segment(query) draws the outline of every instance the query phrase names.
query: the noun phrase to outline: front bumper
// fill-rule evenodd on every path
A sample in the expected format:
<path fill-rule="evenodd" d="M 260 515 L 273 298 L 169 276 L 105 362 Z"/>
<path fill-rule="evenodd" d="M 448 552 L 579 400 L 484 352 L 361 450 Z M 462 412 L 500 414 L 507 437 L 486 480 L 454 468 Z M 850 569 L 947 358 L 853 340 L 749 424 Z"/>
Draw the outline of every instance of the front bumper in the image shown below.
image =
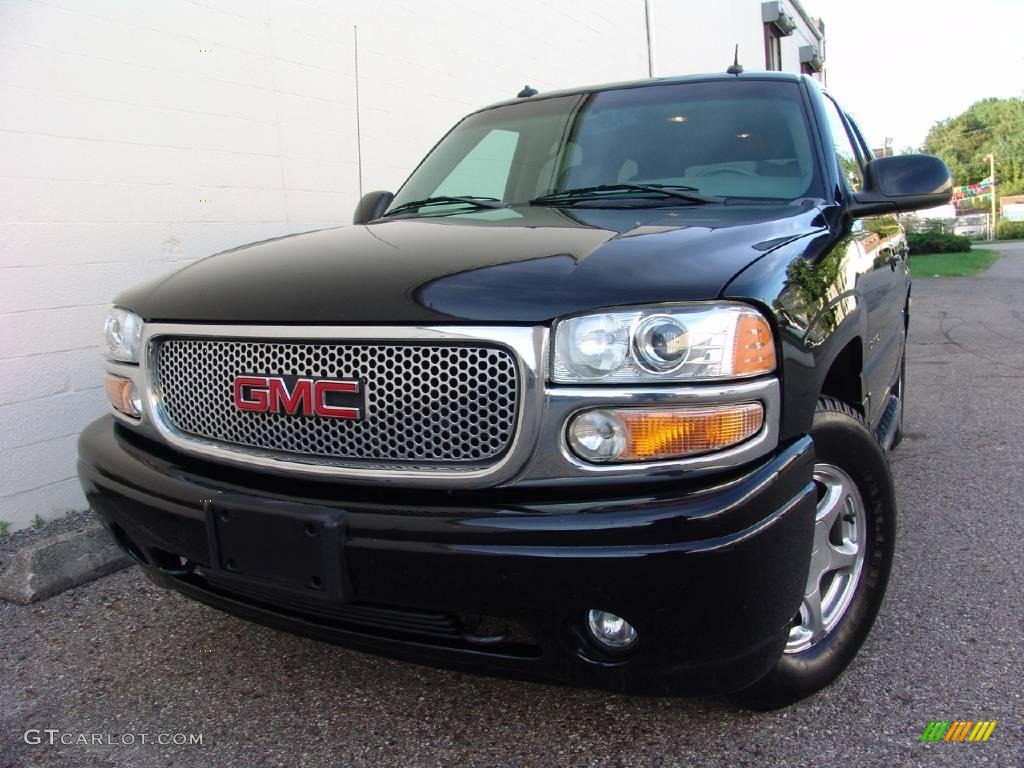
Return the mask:
<path fill-rule="evenodd" d="M 485 673 L 563 682 L 638 693 L 726 692 L 745 687 L 766 672 L 779 656 L 800 601 L 810 557 L 815 506 L 812 441 L 804 437 L 739 475 L 688 485 L 631 487 L 626 497 L 582 491 L 407 491 L 275 477 L 194 460 L 130 433 L 107 416 L 88 426 L 79 440 L 79 475 L 92 507 L 156 582 L 223 610 L 267 625 L 367 651 Z M 288 518 L 340 521 L 336 581 L 344 597 L 332 600 L 226 578 L 209 532 L 216 509 L 264 511 Z M 640 640 L 628 656 L 608 656 L 591 644 L 582 630 L 582 619 L 591 607 L 625 616 L 637 629 Z"/>

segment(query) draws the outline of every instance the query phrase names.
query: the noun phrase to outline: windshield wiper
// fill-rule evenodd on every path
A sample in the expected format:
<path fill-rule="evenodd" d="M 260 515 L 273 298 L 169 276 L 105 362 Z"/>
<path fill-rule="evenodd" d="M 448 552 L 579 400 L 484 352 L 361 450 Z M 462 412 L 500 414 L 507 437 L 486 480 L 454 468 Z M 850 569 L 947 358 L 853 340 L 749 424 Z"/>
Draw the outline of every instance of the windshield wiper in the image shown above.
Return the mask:
<path fill-rule="evenodd" d="M 407 202 L 385 213 L 383 217 L 391 216 L 396 214 L 431 206 L 449 204 L 459 204 L 471 206 L 480 209 L 489 209 L 506 208 L 510 205 L 496 198 L 488 197 L 464 196 L 435 196 L 419 200 Z"/>
<path fill-rule="evenodd" d="M 663 197 L 680 199 L 692 203 L 707 204 L 724 202 L 724 198 L 710 195 L 700 194 L 697 188 L 684 185 L 646 184 L 618 183 L 564 190 L 543 195 L 530 201 L 530 205 L 551 205 L 609 198 L 622 193 L 634 193 L 657 194 Z"/>

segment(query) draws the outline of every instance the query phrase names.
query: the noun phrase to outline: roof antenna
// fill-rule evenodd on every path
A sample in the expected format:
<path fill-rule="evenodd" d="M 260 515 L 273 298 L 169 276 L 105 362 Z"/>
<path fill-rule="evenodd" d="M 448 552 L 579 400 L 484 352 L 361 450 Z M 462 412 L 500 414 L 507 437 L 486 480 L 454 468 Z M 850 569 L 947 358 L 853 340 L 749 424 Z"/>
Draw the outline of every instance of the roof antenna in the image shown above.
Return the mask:
<path fill-rule="evenodd" d="M 744 70 L 743 66 L 739 64 L 738 59 L 738 44 L 736 44 L 735 49 L 734 59 L 734 63 L 728 67 L 727 71 L 726 69 L 727 74 L 737 75 L 742 74 Z"/>
<path fill-rule="evenodd" d="M 528 98 L 538 94 L 538 90 L 534 89 L 530 85 L 526 84 L 522 90 L 517 94 L 517 98 Z"/>

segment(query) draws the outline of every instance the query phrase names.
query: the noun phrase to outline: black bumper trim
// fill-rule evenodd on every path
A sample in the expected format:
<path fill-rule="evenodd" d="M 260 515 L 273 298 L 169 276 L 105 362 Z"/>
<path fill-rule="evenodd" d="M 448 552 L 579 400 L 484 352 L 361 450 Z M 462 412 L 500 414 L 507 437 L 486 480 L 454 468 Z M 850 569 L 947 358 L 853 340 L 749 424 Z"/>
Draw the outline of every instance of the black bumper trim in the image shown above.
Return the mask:
<path fill-rule="evenodd" d="M 86 428 L 80 441 L 79 475 L 92 505 L 103 521 L 119 528 L 144 551 L 179 556 L 209 568 L 209 539 L 202 499 L 230 496 L 235 506 L 285 505 L 343 514 L 345 534 L 343 561 L 353 601 L 336 607 L 369 605 L 415 614 L 483 614 L 507 619 L 524 628 L 536 644 L 531 656 L 475 645 L 453 635 L 445 638 L 414 622 L 401 628 L 360 624 L 354 618 L 303 609 L 299 601 L 269 600 L 270 594 L 205 584 L 194 576 L 169 577 L 152 565 L 146 569 L 155 581 L 222 610 L 268 625 L 366 651 L 479 672 L 558 681 L 640 693 L 733 691 L 758 679 L 778 657 L 805 583 L 813 531 L 815 495 L 811 477 L 814 446 L 805 437 L 738 477 L 700 488 L 648 490 L 635 498 L 542 500 L 489 505 L 486 493 L 420 508 L 383 488 L 375 501 L 349 500 L 347 487 L 317 488 L 315 498 L 306 483 L 282 484 L 278 494 L 244 493 L 235 483 L 224 484 L 217 465 L 179 465 L 165 455 L 150 455 L 119 435 L 108 418 Z M 589 607 L 612 611 L 633 622 L 641 639 L 634 653 L 617 661 L 599 657 L 581 634 L 581 618 Z"/>

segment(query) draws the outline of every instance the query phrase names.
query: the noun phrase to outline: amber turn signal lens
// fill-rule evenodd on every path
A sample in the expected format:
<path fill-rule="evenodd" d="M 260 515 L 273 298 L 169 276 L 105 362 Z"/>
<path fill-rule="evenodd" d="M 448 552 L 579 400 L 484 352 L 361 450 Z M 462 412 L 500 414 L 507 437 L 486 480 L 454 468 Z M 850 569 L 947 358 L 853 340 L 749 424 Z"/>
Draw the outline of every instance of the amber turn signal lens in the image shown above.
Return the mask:
<path fill-rule="evenodd" d="M 109 401 L 115 409 L 125 414 L 136 418 L 141 416 L 141 401 L 136 394 L 133 382 L 126 378 L 107 373 L 104 378 L 104 387 Z"/>
<path fill-rule="evenodd" d="M 733 357 L 733 373 L 739 377 L 772 372 L 776 366 L 776 358 L 771 329 L 766 319 L 753 313 L 744 313 L 738 319 L 736 330 Z"/>
<path fill-rule="evenodd" d="M 644 461 L 682 457 L 725 449 L 742 442 L 757 433 L 763 425 L 764 413 L 761 403 L 748 403 L 736 405 L 663 409 L 640 408 L 616 410 L 615 414 L 623 423 L 627 437 L 625 449 L 619 457 L 619 461 Z"/>
<path fill-rule="evenodd" d="M 764 424 L 764 408 L 759 402 L 716 406 L 686 406 L 667 408 L 631 408 L 588 411 L 576 417 L 569 425 L 569 444 L 580 458 L 595 463 L 665 460 L 679 458 L 721 450 L 737 445 L 758 433 Z"/>

